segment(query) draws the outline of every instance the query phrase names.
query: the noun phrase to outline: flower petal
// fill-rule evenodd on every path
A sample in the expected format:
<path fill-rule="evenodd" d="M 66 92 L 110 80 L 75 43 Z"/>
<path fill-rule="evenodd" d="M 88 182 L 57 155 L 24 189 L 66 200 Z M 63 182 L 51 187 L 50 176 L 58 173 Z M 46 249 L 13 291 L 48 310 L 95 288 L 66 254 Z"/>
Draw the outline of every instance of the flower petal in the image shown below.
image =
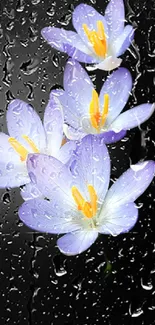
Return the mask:
<path fill-rule="evenodd" d="M 74 141 L 69 141 L 63 145 L 60 149 L 56 158 L 62 162 L 64 164 L 66 164 L 70 159 L 73 153 L 73 152 L 76 148 L 76 142 Z"/>
<path fill-rule="evenodd" d="M 105 204 L 107 207 L 114 206 L 119 205 L 117 206 L 123 205 L 127 203 L 135 201 L 147 188 L 150 184 L 154 176 L 155 170 L 155 162 L 151 161 L 144 161 L 146 162 L 139 163 L 135 165 L 131 165 L 131 166 L 126 172 L 122 174 L 120 178 L 113 184 L 109 190 L 105 199 Z"/>
<path fill-rule="evenodd" d="M 122 33 L 114 42 L 112 46 L 112 49 L 116 56 L 119 56 L 123 54 L 130 45 L 134 37 L 134 30 L 132 26 L 130 25 L 126 25 Z"/>
<path fill-rule="evenodd" d="M 55 202 L 50 202 L 46 200 L 39 199 L 35 199 L 24 203 L 23 204 L 19 209 L 18 213 L 21 220 L 29 227 L 35 230 L 42 232 L 46 232 L 56 234 L 69 233 L 67 232 L 74 231 L 81 228 L 80 227 L 80 226 L 73 221 L 73 213 L 74 212 L 70 211 L 70 207 L 66 205 L 62 205 L 58 206 Z"/>
<path fill-rule="evenodd" d="M 3 133 L 0 133 L 0 188 L 11 187 L 17 187 L 25 184 L 29 182 L 30 180 L 28 176 L 27 170 L 25 162 L 21 162 L 19 155 L 16 153 L 9 143 L 8 138 L 9 140 L 9 136 Z"/>
<path fill-rule="evenodd" d="M 74 60 L 70 59 L 69 59 L 66 65 L 64 73 L 64 88 L 68 95 L 74 98 L 78 104 L 79 104 L 77 108 L 80 113 L 82 110 L 82 114 L 87 113 L 88 113 L 90 104 L 92 97 L 92 92 L 94 88 L 93 84 L 89 76 L 79 63 Z M 74 106 L 74 113 L 76 108 Z"/>
<path fill-rule="evenodd" d="M 82 128 L 76 129 L 75 129 L 69 125 L 65 124 L 64 123 L 63 129 L 65 134 L 68 139 L 73 140 L 80 140 L 85 136 L 87 135 L 81 131 L 83 131 Z"/>
<path fill-rule="evenodd" d="M 98 236 L 98 233 L 94 230 L 90 230 L 92 231 L 79 231 L 67 234 L 62 237 L 58 239 L 57 244 L 58 247 L 63 254 L 70 256 L 79 254 L 86 250 L 94 243 Z"/>
<path fill-rule="evenodd" d="M 120 132 L 122 129 L 127 130 L 139 126 L 148 119 L 150 118 L 150 117 L 153 113 L 155 109 L 155 104 L 142 104 L 126 111 L 118 116 L 115 121 L 111 124 L 110 129 L 114 131 L 115 132 Z"/>
<path fill-rule="evenodd" d="M 122 33 L 124 26 L 125 16 L 124 5 L 123 0 L 111 0 L 107 6 L 106 10 L 105 11 L 105 17 L 109 30 L 109 35 L 110 41 L 114 40 Z"/>
<path fill-rule="evenodd" d="M 112 131 L 106 132 L 101 133 L 100 138 L 101 140 L 102 138 L 102 141 L 106 144 L 114 143 L 121 140 L 121 139 L 125 137 L 126 133 L 126 131 L 124 130 L 120 131 L 122 132 L 116 133 Z"/>
<path fill-rule="evenodd" d="M 38 198 L 40 198 L 44 199 L 44 197 L 37 187 L 36 185 L 31 182 L 28 184 L 27 184 L 22 188 L 20 193 L 23 199 L 26 201 Z"/>
<path fill-rule="evenodd" d="M 51 92 L 50 95 L 50 99 L 47 106 L 45 110 L 44 119 L 44 128 L 46 133 L 47 143 L 47 151 L 49 155 L 56 156 L 57 152 L 58 152 L 62 142 L 63 134 L 63 114 L 62 107 L 58 98 Z"/>
<path fill-rule="evenodd" d="M 81 191 L 83 188 L 83 193 L 88 196 L 87 185 L 92 185 L 97 193 L 98 201 L 102 202 L 105 196 L 109 185 L 110 173 L 110 160 L 107 148 L 100 137 L 89 135 L 82 139 L 78 146 L 76 151 L 75 160 L 72 157 L 73 161 L 71 167 L 71 171 L 75 178 L 79 178 L 80 188 Z M 88 199 L 89 202 L 89 196 Z"/>
<path fill-rule="evenodd" d="M 37 154 L 29 154 L 28 157 L 27 164 L 29 175 L 33 184 L 35 184 L 43 195 L 47 198 L 56 200 L 57 196 L 63 205 L 66 201 L 73 202 L 73 199 L 71 193 L 71 188 L 73 180 L 69 169 L 57 159 L 53 157 L 45 155 Z"/>
<path fill-rule="evenodd" d="M 73 25 L 77 32 L 80 36 L 84 43 L 87 44 L 90 49 L 91 49 L 91 47 L 87 37 L 83 29 L 83 24 L 85 24 L 87 25 L 89 30 L 97 30 L 97 20 L 102 21 L 102 22 L 104 26 L 105 33 L 108 39 L 108 29 L 106 21 L 104 17 L 100 14 L 92 7 L 86 4 L 82 4 L 84 3 L 80 4 L 75 8 L 73 12 L 72 21 Z"/>
<path fill-rule="evenodd" d="M 93 63 L 97 61 L 91 56 L 92 54 L 91 50 L 87 47 L 78 34 L 72 31 L 67 31 L 62 28 L 48 27 L 44 27 L 46 28 L 42 29 L 41 33 L 44 39 L 48 42 L 50 46 L 58 50 L 66 53 L 71 57 L 79 61 L 89 63 Z"/>
<path fill-rule="evenodd" d="M 55 100 L 58 104 L 59 101 L 60 105 L 60 106 L 63 110 L 64 115 L 64 119 L 67 123 L 72 125 L 75 128 L 79 129 L 80 125 L 80 119 L 83 112 L 82 110 L 80 111 L 78 111 L 79 105 L 79 103 L 75 101 L 72 97 L 68 95 L 65 91 L 59 89 L 57 90 L 52 90 L 50 94 L 50 97 L 56 97 Z M 74 106 L 74 111 L 73 109 Z"/>
<path fill-rule="evenodd" d="M 18 99 L 14 99 L 16 100 L 11 101 L 8 107 L 6 118 L 7 120 L 7 125 L 10 136 L 15 138 L 21 143 L 31 152 L 32 150 L 28 143 L 24 140 L 22 136 L 25 135 L 29 137 L 40 151 L 44 149 L 46 145 L 46 141 L 44 129 L 41 121 L 39 116 L 30 105 Z"/>
<path fill-rule="evenodd" d="M 97 69 L 103 70 L 106 71 L 110 71 L 120 66 L 120 65 L 122 61 L 122 59 L 112 56 L 108 56 L 105 60 L 102 61 L 98 64 L 92 66 L 88 66 L 85 68 L 89 71 L 93 71 Z"/>
<path fill-rule="evenodd" d="M 108 94 L 110 99 L 109 110 L 107 118 L 105 125 L 106 126 L 108 127 L 115 119 L 120 113 L 126 104 L 127 101 L 132 87 L 132 80 L 130 72 L 127 69 L 123 68 L 119 68 L 119 69 L 115 71 L 108 77 L 103 85 L 103 86 L 100 93 L 100 104 L 102 108 L 103 106 L 104 98 L 104 94 Z"/>
<path fill-rule="evenodd" d="M 128 203 L 123 205 L 117 206 L 107 206 L 104 210 L 104 205 L 100 217 L 101 217 L 99 229 L 99 232 L 105 234 L 109 234 L 115 236 L 120 235 L 118 234 L 124 233 L 130 230 L 135 224 L 137 220 L 138 216 L 138 210 L 135 204 L 133 203 Z M 102 212 L 103 214 L 103 219 L 102 216 Z"/>

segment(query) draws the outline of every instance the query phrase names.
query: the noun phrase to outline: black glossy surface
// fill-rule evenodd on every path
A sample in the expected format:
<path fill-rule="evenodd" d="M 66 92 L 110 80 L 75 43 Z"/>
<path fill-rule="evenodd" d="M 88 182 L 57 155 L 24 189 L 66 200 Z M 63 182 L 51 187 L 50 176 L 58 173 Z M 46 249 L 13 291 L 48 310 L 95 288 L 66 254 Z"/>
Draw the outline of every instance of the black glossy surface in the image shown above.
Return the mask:
<path fill-rule="evenodd" d="M 1 299 L 0 312 L 1 316 L 0 325 L 7 324 L 38 325 L 73 325 L 99 324 L 112 325 L 150 325 L 155 324 L 155 213 L 154 205 L 155 201 L 154 189 L 155 182 L 153 182 L 146 192 L 140 197 L 137 203 L 140 207 L 139 214 L 139 219 L 133 230 L 127 234 L 116 237 L 100 236 L 95 244 L 86 252 L 76 257 L 67 257 L 59 253 L 56 247 L 56 236 L 34 233 L 19 221 L 17 211 L 22 201 L 19 195 L 19 189 L 9 190 L 0 190 L 0 209 L 1 213 L 0 228 L 0 279 Z M 50 89 L 58 85 L 62 85 L 63 71 L 67 56 L 52 49 L 42 39 L 40 33 L 41 28 L 50 25 L 62 26 L 67 29 L 71 29 L 71 13 L 73 9 L 81 1 L 21 0 L 1 0 L 0 8 L 0 130 L 6 133 L 5 115 L 8 103 L 11 99 L 16 97 L 31 103 L 42 116 L 48 97 Z M 132 95 L 128 103 L 128 107 L 149 101 L 155 101 L 155 6 L 154 0 L 125 0 L 127 21 L 137 27 L 134 46 L 123 56 L 123 66 L 127 67 L 132 73 L 134 81 Z M 117 177 L 132 164 L 141 159 L 155 159 L 155 114 L 151 119 L 138 128 L 128 132 L 127 137 L 119 143 L 109 146 L 113 166 L 112 171 L 112 179 Z M 99 90 L 106 73 L 98 71 L 91 75 Z M 104 12 L 105 4 L 103 0 L 86 1 L 100 11 Z"/>

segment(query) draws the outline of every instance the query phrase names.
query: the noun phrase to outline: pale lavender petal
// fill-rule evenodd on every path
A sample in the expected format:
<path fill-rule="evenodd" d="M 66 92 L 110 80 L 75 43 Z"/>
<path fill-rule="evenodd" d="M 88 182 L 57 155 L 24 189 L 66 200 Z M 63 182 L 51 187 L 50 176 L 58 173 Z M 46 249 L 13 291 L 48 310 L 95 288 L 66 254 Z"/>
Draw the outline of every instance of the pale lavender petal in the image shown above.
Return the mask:
<path fill-rule="evenodd" d="M 18 214 L 19 214 L 19 218 L 29 227 L 40 232 L 45 232 L 49 233 L 58 234 L 66 233 L 80 229 L 80 228 L 79 224 L 74 221 L 75 215 L 74 211 L 72 211 L 70 207 L 66 205 L 62 205 L 58 206 L 58 204 L 54 202 L 50 202 L 46 200 L 39 199 L 35 199 L 24 203 L 23 204 L 19 209 Z"/>
<path fill-rule="evenodd" d="M 90 230 L 86 231 L 79 231 L 67 234 L 57 240 L 57 245 L 61 252 L 65 254 L 66 255 L 76 255 L 81 253 L 86 250 L 94 243 L 98 236 L 98 233 L 94 230 Z"/>
<path fill-rule="evenodd" d="M 112 49 L 116 56 L 119 56 L 123 54 L 130 45 L 134 37 L 134 30 L 132 26 L 130 25 L 126 25 L 122 33 L 116 40 L 112 45 Z"/>
<path fill-rule="evenodd" d="M 81 62 L 90 63 L 95 63 L 96 59 L 91 56 L 92 52 L 82 40 L 78 34 L 72 31 L 67 31 L 62 28 L 48 27 L 44 27 L 46 28 L 42 29 L 41 33 L 44 39 L 48 42 L 50 46 L 58 50 L 66 53 L 71 57 Z"/>
<path fill-rule="evenodd" d="M 106 21 L 104 17 L 100 14 L 92 7 L 86 4 L 82 4 L 84 3 L 80 4 L 74 9 L 72 19 L 73 25 L 77 32 L 78 33 L 85 44 L 88 44 L 89 48 L 92 48 L 84 31 L 82 26 L 84 25 L 82 24 L 87 24 L 89 30 L 97 30 L 97 21 L 102 21 L 102 22 L 104 26 L 105 33 L 108 40 L 108 29 Z"/>
<path fill-rule="evenodd" d="M 28 104 L 18 99 L 14 99 L 8 106 L 7 115 L 6 115 L 8 131 L 11 137 L 12 137 L 16 138 L 19 142 L 23 144 L 25 148 L 31 152 L 32 152 L 32 148 L 29 145 L 27 141 L 23 139 L 23 135 L 25 135 L 29 137 L 34 143 L 39 150 L 43 150 L 45 148 L 46 144 L 46 139 L 44 129 L 41 121 L 39 116 L 32 107 Z"/>
<path fill-rule="evenodd" d="M 71 166 L 71 171 L 75 178 L 79 179 L 80 186 L 80 190 L 87 196 L 87 201 L 89 201 L 89 198 L 87 185 L 92 185 L 96 192 L 99 202 L 103 202 L 105 196 L 109 185 L 110 173 L 110 160 L 107 148 L 100 137 L 95 136 L 91 135 L 88 135 L 81 140 L 77 146 L 76 154 Z"/>
<path fill-rule="evenodd" d="M 92 100 L 92 92 L 94 88 L 93 84 L 89 76 L 86 71 L 77 61 L 70 59 L 69 59 L 66 65 L 64 73 L 64 88 L 68 95 L 74 98 L 79 104 L 77 108 L 80 112 L 81 110 L 83 114 L 88 113 L 91 100 Z M 74 106 L 74 110 L 75 112 L 75 108 Z"/>
<path fill-rule="evenodd" d="M 9 140 L 9 136 L 3 133 L 0 133 L 0 188 L 11 187 L 17 187 L 25 184 L 29 182 L 30 180 L 28 176 L 27 170 L 25 162 L 21 162 L 20 157 L 14 150 L 11 146 L 8 140 Z"/>
<path fill-rule="evenodd" d="M 124 27 L 125 17 L 124 5 L 123 0 L 111 0 L 107 6 L 106 10 L 105 11 L 105 17 L 109 30 L 109 35 L 110 41 L 115 40 L 122 32 Z"/>
<path fill-rule="evenodd" d="M 110 125 L 120 113 L 123 109 L 127 102 L 130 93 L 132 88 L 132 80 L 130 72 L 127 69 L 123 68 L 119 68 L 119 69 L 115 71 L 108 77 L 103 85 L 103 86 L 100 93 L 100 103 L 101 107 L 103 107 L 104 99 L 104 94 L 108 94 L 110 99 L 109 106 L 109 110 L 105 125 L 105 127 Z"/>
<path fill-rule="evenodd" d="M 126 111 L 118 116 L 115 121 L 111 124 L 110 128 L 115 132 L 120 132 L 122 129 L 127 130 L 128 130 L 141 125 L 144 122 L 149 119 L 152 114 L 153 114 L 155 109 L 155 105 L 149 104 L 142 104 Z"/>
<path fill-rule="evenodd" d="M 65 91 L 59 89 L 57 90 L 52 90 L 50 94 L 50 97 L 55 97 L 55 101 L 57 101 L 62 109 L 63 110 L 64 118 L 65 122 L 66 122 L 74 127 L 74 128 L 79 129 L 80 125 L 80 120 L 83 113 L 83 112 L 82 108 L 80 111 L 78 110 L 79 106 L 79 103 L 75 101 L 72 97 L 68 95 Z"/>
<path fill-rule="evenodd" d="M 27 184 L 22 188 L 20 193 L 22 197 L 25 201 L 34 199 L 38 198 L 42 198 L 43 199 L 44 197 L 37 187 L 36 185 L 31 182 L 28 184 Z"/>
<path fill-rule="evenodd" d="M 131 166 L 126 172 L 122 174 L 120 178 L 113 184 L 109 190 L 105 199 L 105 204 L 108 209 L 108 206 L 118 206 L 123 205 L 127 203 L 135 201 L 147 188 L 150 184 L 154 176 L 155 170 L 155 162 L 151 161 L 144 161 L 146 162 L 139 163 L 135 165 L 131 165 Z"/>
<path fill-rule="evenodd" d="M 101 133 L 100 137 L 105 144 L 115 143 L 115 142 L 119 141 L 123 138 L 125 137 L 126 133 L 126 131 L 124 130 L 120 131 L 122 132 L 116 133 L 112 131 L 106 132 Z"/>
<path fill-rule="evenodd" d="M 106 59 L 95 65 L 91 66 L 87 66 L 86 68 L 88 71 L 92 71 L 98 69 L 106 71 L 110 71 L 119 67 L 122 61 L 123 60 L 114 56 L 108 56 Z"/>
<path fill-rule="evenodd" d="M 130 230 L 135 224 L 137 220 L 138 216 L 138 209 L 134 203 L 128 203 L 123 205 L 117 206 L 107 206 L 104 210 L 104 205 L 101 213 L 100 220 L 100 224 L 98 228 L 100 233 L 116 236 L 122 233 L 124 233 Z"/>
<path fill-rule="evenodd" d="M 72 126 L 65 124 L 64 123 L 63 129 L 65 134 L 68 139 L 73 140 L 79 140 L 83 138 L 85 136 L 86 136 L 85 132 L 84 134 L 82 128 L 76 129 L 75 130 Z"/>
<path fill-rule="evenodd" d="M 58 98 L 51 92 L 50 95 L 50 99 L 44 113 L 44 128 L 46 133 L 47 143 L 47 151 L 49 155 L 56 156 L 57 152 L 58 152 L 60 147 L 61 147 L 63 136 L 63 121 L 64 123 L 63 116 L 63 112 L 61 104 Z"/>
<path fill-rule="evenodd" d="M 76 142 L 74 141 L 69 141 L 63 145 L 60 149 L 58 153 L 56 158 L 59 160 L 64 164 L 66 164 L 70 159 L 73 153 L 73 152 L 76 148 Z"/>
<path fill-rule="evenodd" d="M 69 169 L 57 159 L 51 156 L 44 155 L 38 154 L 28 154 L 27 166 L 28 170 L 32 183 L 34 183 L 45 197 L 56 200 L 57 196 L 63 205 L 65 201 L 73 201 L 71 193 L 71 189 L 73 181 L 72 176 Z"/>

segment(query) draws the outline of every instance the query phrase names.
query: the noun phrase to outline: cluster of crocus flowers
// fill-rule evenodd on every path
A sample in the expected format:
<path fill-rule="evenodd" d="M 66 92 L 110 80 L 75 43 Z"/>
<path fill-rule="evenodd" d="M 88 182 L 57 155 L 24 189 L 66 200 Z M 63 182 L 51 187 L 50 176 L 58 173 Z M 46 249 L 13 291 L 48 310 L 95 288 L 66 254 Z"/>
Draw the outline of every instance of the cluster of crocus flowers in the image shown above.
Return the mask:
<path fill-rule="evenodd" d="M 0 188 L 24 186 L 21 190 L 21 195 L 25 201 L 19 209 L 19 217 L 26 225 L 35 230 L 55 234 L 66 234 L 57 240 L 57 245 L 61 252 L 68 255 L 80 254 L 91 246 L 100 234 L 107 234 L 115 236 L 128 231 L 134 226 L 138 217 L 138 209 L 134 201 L 142 194 L 152 181 L 155 171 L 155 161 L 140 162 L 132 166 L 109 188 L 110 174 L 110 159 L 106 145 L 118 141 L 124 137 L 127 131 L 145 122 L 152 114 L 155 108 L 155 104 L 145 103 L 122 112 L 126 105 L 132 89 L 132 78 L 130 72 L 125 68 L 119 68 L 108 76 L 98 94 L 87 72 L 77 61 L 93 64 L 90 69 L 111 70 L 119 66 L 122 60 L 119 58 L 129 46 L 133 38 L 133 27 L 129 25 L 124 26 L 124 7 L 123 0 L 111 0 L 108 5 L 103 16 L 90 6 L 83 4 L 76 7 L 73 13 L 73 25 L 76 32 L 51 27 L 43 28 L 42 34 L 52 47 L 67 53 L 71 57 L 67 62 L 64 72 L 63 89 L 52 90 L 50 94 L 42 123 L 39 116 L 31 106 L 18 99 L 13 100 L 8 106 L 6 118 L 9 136 L 0 132 Z"/>

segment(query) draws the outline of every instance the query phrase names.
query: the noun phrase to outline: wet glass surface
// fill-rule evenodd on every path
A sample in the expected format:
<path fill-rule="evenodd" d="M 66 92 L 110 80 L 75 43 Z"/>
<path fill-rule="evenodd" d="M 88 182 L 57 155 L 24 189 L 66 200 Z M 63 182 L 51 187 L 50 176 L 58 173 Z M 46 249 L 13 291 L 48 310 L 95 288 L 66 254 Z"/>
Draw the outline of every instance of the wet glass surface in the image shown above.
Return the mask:
<path fill-rule="evenodd" d="M 1 293 L 0 324 L 15 324 L 28 325 L 44 324 L 49 325 L 70 324 L 84 325 L 89 324 L 124 325 L 133 324 L 150 325 L 155 324 L 155 224 L 154 194 L 155 181 L 137 201 L 139 208 L 139 219 L 136 225 L 129 233 L 114 237 L 101 235 L 93 246 L 87 252 L 75 257 L 68 257 L 60 253 L 56 246 L 57 236 L 39 233 L 35 233 L 22 224 L 19 220 L 17 210 L 23 199 L 19 196 L 19 189 L 12 189 L 0 190 L 0 283 Z M 71 30 L 71 14 L 74 8 L 80 1 L 61 0 L 57 1 L 45 0 L 1 0 L 0 7 L 0 131 L 7 132 L 5 120 L 7 105 L 13 98 L 19 98 L 31 104 L 42 117 L 48 98 L 50 90 L 62 85 L 63 69 L 68 56 L 53 49 L 42 39 L 40 32 L 43 27 L 56 25 Z M 124 54 L 122 66 L 126 67 L 131 71 L 134 82 L 132 92 L 126 108 L 142 103 L 155 101 L 155 4 L 153 0 L 125 0 L 126 20 L 137 28 L 134 45 Z M 112 180 L 114 180 L 133 163 L 141 159 L 155 159 L 155 114 L 139 128 L 131 130 L 123 140 L 118 143 L 109 146 L 112 163 Z M 102 71 L 91 72 L 92 79 L 100 91 L 102 82 L 107 74 Z M 107 1 L 99 0 L 86 1 L 100 12 L 104 12 Z"/>

